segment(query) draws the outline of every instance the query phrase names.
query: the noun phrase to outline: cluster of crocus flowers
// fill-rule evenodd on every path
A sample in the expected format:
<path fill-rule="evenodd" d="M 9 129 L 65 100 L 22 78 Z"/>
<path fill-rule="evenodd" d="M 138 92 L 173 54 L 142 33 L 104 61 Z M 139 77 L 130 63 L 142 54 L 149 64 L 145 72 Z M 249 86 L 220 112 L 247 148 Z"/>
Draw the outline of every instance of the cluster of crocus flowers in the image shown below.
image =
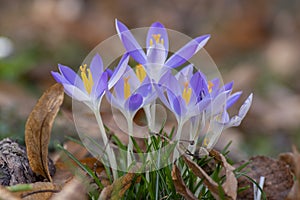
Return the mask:
<path fill-rule="evenodd" d="M 183 125 L 190 120 L 190 140 L 194 140 L 197 143 L 199 132 L 204 130 L 204 127 L 208 127 L 206 135 L 202 140 L 202 147 L 209 150 L 215 144 L 221 133 L 222 129 L 239 125 L 241 121 L 245 116 L 249 109 L 252 102 L 252 94 L 247 98 L 245 102 L 241 107 L 238 115 L 230 118 L 227 111 L 241 96 L 241 92 L 232 93 L 233 82 L 229 83 L 221 87 L 219 78 L 208 81 L 205 75 L 200 71 L 195 69 L 191 64 L 184 67 L 181 67 L 206 44 L 210 37 L 209 35 L 200 36 L 192 40 L 170 56 L 168 58 L 169 48 L 169 43 L 167 31 L 161 23 L 157 22 L 153 23 L 149 29 L 146 39 L 146 53 L 126 26 L 122 23 L 116 20 L 116 29 L 120 39 L 126 51 L 116 68 L 112 72 L 104 69 L 101 58 L 98 54 L 95 55 L 89 66 L 85 65 L 80 66 L 79 71 L 79 75 L 69 68 L 62 65 L 58 66 L 59 72 L 51 72 L 56 81 L 63 85 L 66 93 L 75 100 L 84 102 L 89 108 L 93 110 L 97 119 L 104 142 L 108 142 L 105 131 L 99 111 L 102 98 L 105 95 L 109 103 L 123 114 L 127 121 L 129 137 L 133 136 L 133 119 L 136 113 L 140 109 L 144 109 L 145 111 L 150 131 L 155 119 L 155 112 L 150 109 L 151 105 L 155 105 L 156 100 L 160 99 L 164 106 L 170 110 L 174 115 L 177 121 L 177 132 L 173 140 L 180 140 Z M 129 138 L 127 163 L 129 167 L 133 148 L 131 139 Z M 134 59 L 138 64 L 134 67 L 129 66 L 128 62 L 130 57 Z M 174 75 L 173 70 L 180 66 L 181 70 Z M 112 154 L 111 150 L 108 154 Z"/>

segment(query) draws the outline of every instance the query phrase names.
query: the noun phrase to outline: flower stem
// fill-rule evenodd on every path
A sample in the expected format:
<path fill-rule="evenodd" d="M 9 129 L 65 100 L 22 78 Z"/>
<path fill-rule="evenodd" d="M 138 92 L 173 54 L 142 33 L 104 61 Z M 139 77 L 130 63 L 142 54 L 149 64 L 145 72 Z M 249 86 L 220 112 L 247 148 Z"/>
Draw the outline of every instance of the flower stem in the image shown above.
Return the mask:
<path fill-rule="evenodd" d="M 96 118 L 98 125 L 105 147 L 104 151 L 106 152 L 109 162 L 111 166 L 114 180 L 116 180 L 118 177 L 117 170 L 113 168 L 117 168 L 117 165 L 115 155 L 113 151 L 110 147 L 108 143 L 109 142 L 107 137 L 106 133 L 101 116 L 99 111 L 94 111 L 94 114 Z"/>
<path fill-rule="evenodd" d="M 128 143 L 127 156 L 127 167 L 129 167 L 130 166 L 132 162 L 131 153 L 133 153 L 133 145 L 132 138 L 131 138 L 133 135 L 133 119 L 129 118 L 127 119 L 128 131 L 129 139 Z"/>
<path fill-rule="evenodd" d="M 179 121 L 178 124 L 177 131 L 175 137 L 175 142 L 178 142 L 178 145 L 180 141 L 179 141 L 181 137 L 182 130 L 184 123 L 185 122 Z M 179 156 L 179 152 L 176 147 L 174 150 L 173 158 L 173 162 L 175 162 L 175 161 Z"/>

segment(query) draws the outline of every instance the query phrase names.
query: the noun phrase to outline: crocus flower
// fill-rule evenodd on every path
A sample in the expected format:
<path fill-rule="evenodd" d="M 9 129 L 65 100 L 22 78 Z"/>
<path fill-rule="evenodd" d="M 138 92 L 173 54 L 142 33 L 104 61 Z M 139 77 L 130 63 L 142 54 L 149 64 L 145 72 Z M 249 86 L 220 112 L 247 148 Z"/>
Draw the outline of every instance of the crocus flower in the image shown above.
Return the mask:
<path fill-rule="evenodd" d="M 147 36 L 146 43 L 146 54 L 142 47 L 138 43 L 134 37 L 128 29 L 124 24 L 117 20 L 116 21 L 116 28 L 120 38 L 127 52 L 140 64 L 144 67 L 151 80 L 158 81 L 163 74 L 171 68 L 175 68 L 183 64 L 188 60 L 195 54 L 206 44 L 210 37 L 210 35 L 204 35 L 196 38 L 191 41 L 184 46 L 167 59 L 169 48 L 168 35 L 166 30 L 162 24 L 158 22 L 153 23 L 149 29 Z"/>
<path fill-rule="evenodd" d="M 99 109 L 100 102 L 107 88 L 111 89 L 114 85 L 120 78 L 125 71 L 129 58 L 127 54 L 123 56 L 117 67 L 111 75 L 110 80 L 109 77 L 110 71 L 104 71 L 101 57 L 97 53 L 93 58 L 91 62 L 89 67 L 85 64 L 80 67 L 80 76 L 74 72 L 71 68 L 60 64 L 58 66 L 59 72 L 51 72 L 55 80 L 63 85 L 66 93 L 72 98 L 78 101 L 82 101 L 86 104 L 94 111 Z"/>
<path fill-rule="evenodd" d="M 180 136 L 181 129 L 184 123 L 192 117 L 196 116 L 202 113 L 209 104 L 210 104 L 211 100 L 209 96 L 203 96 L 199 93 L 201 93 L 201 88 L 208 87 L 205 85 L 203 85 L 204 79 L 201 72 L 197 72 L 191 76 L 190 80 L 182 83 L 173 76 L 171 72 L 167 72 L 161 79 L 156 87 L 157 91 L 159 97 L 166 107 L 173 112 L 175 116 L 178 123 L 177 136 L 178 140 Z M 165 90 L 166 96 L 164 93 Z M 201 96 L 201 98 L 198 97 Z"/>
<path fill-rule="evenodd" d="M 227 128 L 239 125 L 247 113 L 251 105 L 253 96 L 251 93 L 249 96 L 241 107 L 239 111 L 238 115 L 234 116 L 235 117 L 230 118 L 227 111 L 240 97 L 242 93 L 241 91 L 231 94 L 233 87 L 233 82 L 230 82 L 221 87 L 220 86 L 220 80 L 217 78 L 208 82 L 208 92 L 211 97 L 212 101 L 210 105 L 205 109 L 205 124 L 208 120 L 209 126 L 206 132 L 204 139 L 202 143 L 202 153 L 206 154 L 208 150 L 212 149 L 218 140 L 223 130 Z"/>
<path fill-rule="evenodd" d="M 216 143 L 222 131 L 227 128 L 239 126 L 241 122 L 244 118 L 249 110 L 252 103 L 253 96 L 252 92 L 242 105 L 239 110 L 238 114 L 230 118 L 229 113 L 228 115 L 227 109 L 235 103 L 242 93 L 238 92 L 230 96 L 229 97 L 226 101 L 226 103 L 222 112 L 221 112 L 217 115 L 211 118 L 210 123 L 210 125 L 206 135 L 203 141 L 202 147 L 203 147 L 208 150 L 212 149 L 213 147 Z"/>
<path fill-rule="evenodd" d="M 194 78 L 192 79 L 194 68 L 195 67 L 191 64 L 190 64 L 181 69 L 175 76 L 175 77 L 178 81 L 180 85 L 183 85 L 191 80 L 193 81 L 192 85 L 198 86 L 196 87 L 192 87 L 198 102 L 202 100 L 204 98 L 213 98 L 210 96 L 209 89 L 209 84 L 207 83 L 206 76 L 200 71 L 196 72 L 201 75 L 201 79 L 196 79 Z M 205 113 L 203 112 L 199 114 L 191 117 L 190 120 L 190 127 L 189 134 L 190 138 L 189 139 L 190 141 L 194 141 L 198 139 L 199 133 L 204 129 L 205 123 Z"/>

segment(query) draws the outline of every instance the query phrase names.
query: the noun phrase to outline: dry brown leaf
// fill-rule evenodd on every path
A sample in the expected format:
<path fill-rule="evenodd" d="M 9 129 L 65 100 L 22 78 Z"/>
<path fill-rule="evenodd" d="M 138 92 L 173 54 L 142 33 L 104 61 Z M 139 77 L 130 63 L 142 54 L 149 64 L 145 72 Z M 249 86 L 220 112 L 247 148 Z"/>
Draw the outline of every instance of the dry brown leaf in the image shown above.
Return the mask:
<path fill-rule="evenodd" d="M 12 192 L 9 191 L 4 187 L 0 185 L 0 200 L 21 200 L 20 198 L 15 196 Z"/>
<path fill-rule="evenodd" d="M 71 181 L 67 183 L 59 193 L 52 195 L 54 196 L 50 199 L 53 200 L 81 200 L 88 199 L 86 193 L 87 195 L 87 191 L 85 186 L 84 185 L 78 178 L 74 177 Z"/>
<path fill-rule="evenodd" d="M 255 156 L 246 161 L 242 161 L 236 164 L 237 168 L 238 167 L 247 163 L 248 163 L 246 167 L 242 170 L 247 172 L 247 176 L 259 183 L 260 178 L 263 177 L 265 178 L 263 189 L 266 198 L 268 199 L 281 200 L 286 198 L 292 187 L 294 182 L 293 177 L 290 170 L 288 166 L 285 162 L 278 160 L 265 156 Z M 240 188 L 246 187 L 250 187 L 245 190 L 238 193 L 238 199 L 248 200 L 253 200 L 254 193 L 253 189 L 254 189 L 252 181 L 246 177 L 240 176 L 238 179 L 238 183 Z"/>
<path fill-rule="evenodd" d="M 30 114 L 26 123 L 25 130 L 25 138 L 26 148 L 30 166 L 34 172 L 41 175 L 46 178 L 50 181 L 52 181 L 49 171 L 48 166 L 48 147 L 52 126 L 55 118 L 63 101 L 64 93 L 63 86 L 59 84 L 55 84 L 46 91 L 39 100 Z"/>
<path fill-rule="evenodd" d="M 114 181 L 113 184 L 112 184 L 108 186 L 103 189 L 100 195 L 99 200 L 118 200 L 123 197 L 123 196 L 133 183 L 133 181 L 136 177 L 136 174 L 134 173 L 127 173 L 127 174 Z M 141 181 L 140 180 L 139 177 L 136 181 L 137 182 Z"/>
<path fill-rule="evenodd" d="M 222 186 L 224 192 L 225 198 L 226 199 L 235 200 L 237 197 L 237 181 L 233 172 L 235 168 L 232 166 L 227 162 L 225 157 L 220 153 L 214 150 L 210 150 L 210 155 L 214 157 L 214 159 L 220 162 L 222 162 L 221 163 L 225 170 L 226 179 Z M 184 155 L 183 158 L 185 162 L 195 175 L 204 180 L 202 181 L 211 192 L 212 194 L 217 200 L 220 199 L 219 194 L 219 187 L 217 183 L 199 166 L 189 158 L 188 157 Z"/>
<path fill-rule="evenodd" d="M 192 192 L 188 189 L 184 182 L 182 178 L 179 170 L 177 166 L 174 163 L 172 171 L 172 178 L 176 191 L 184 197 L 185 199 L 190 200 L 196 200 L 199 198 L 196 198 Z"/>
<path fill-rule="evenodd" d="M 225 195 L 229 197 L 234 200 L 237 198 L 237 189 L 238 183 L 234 173 L 232 172 L 236 169 L 228 163 L 226 159 L 222 154 L 217 151 L 211 149 L 210 154 L 212 156 L 221 163 L 225 170 L 226 179 L 224 183 L 222 185 Z"/>
<path fill-rule="evenodd" d="M 69 181 L 73 178 L 74 174 L 73 170 L 65 163 L 61 162 L 56 162 L 55 166 L 56 170 L 55 175 L 51 178 L 53 179 L 53 183 L 57 184 L 62 185 Z"/>
<path fill-rule="evenodd" d="M 50 182 L 38 182 L 30 184 L 32 188 L 31 190 L 19 192 L 15 192 L 16 195 L 22 198 L 22 200 L 41 200 L 41 199 L 45 200 L 50 199 L 51 195 L 60 191 L 61 188 L 58 186 Z"/>
<path fill-rule="evenodd" d="M 203 182 L 210 191 L 212 195 L 213 195 L 216 200 L 219 200 L 220 198 L 218 194 L 219 192 L 219 188 L 217 183 L 208 175 L 206 173 L 204 170 L 189 158 L 187 156 L 183 155 L 182 157 L 184 160 L 184 161 L 195 175 L 204 180 L 203 181 Z"/>
<path fill-rule="evenodd" d="M 286 199 L 287 200 L 289 200 L 300 199 L 300 154 L 296 147 L 294 145 L 293 148 L 293 153 L 289 153 L 280 155 L 280 159 L 290 165 L 291 170 L 294 174 L 296 178 L 296 180 Z"/>

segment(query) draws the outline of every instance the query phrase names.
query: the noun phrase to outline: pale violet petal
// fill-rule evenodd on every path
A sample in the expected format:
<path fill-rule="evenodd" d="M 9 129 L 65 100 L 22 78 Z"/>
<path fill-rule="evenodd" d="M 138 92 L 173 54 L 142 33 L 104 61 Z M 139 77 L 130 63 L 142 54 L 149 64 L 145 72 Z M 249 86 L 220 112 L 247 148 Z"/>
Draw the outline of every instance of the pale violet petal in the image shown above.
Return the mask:
<path fill-rule="evenodd" d="M 128 64 L 129 58 L 128 54 L 124 54 L 119 63 L 117 67 L 114 71 L 108 83 L 108 89 L 111 89 L 116 83 L 116 82 L 120 80 L 120 79 L 123 75 L 127 68 Z"/>
<path fill-rule="evenodd" d="M 146 57 L 145 53 L 142 48 L 138 43 L 134 37 L 128 29 L 124 24 L 117 20 L 116 21 L 116 29 L 121 40 L 126 50 L 135 60 L 141 64 L 147 63 L 146 62 Z"/>
<path fill-rule="evenodd" d="M 167 60 L 165 64 L 168 66 L 172 68 L 175 68 L 185 63 L 186 62 L 195 54 L 206 44 L 210 37 L 210 35 L 203 35 L 205 36 L 201 36 L 194 39 L 188 43 L 176 52 Z"/>
<path fill-rule="evenodd" d="M 95 54 L 90 64 L 90 69 L 94 83 L 98 82 L 98 81 L 101 76 L 103 72 L 103 63 L 101 58 L 99 54 L 97 54 L 99 53 Z"/>
<path fill-rule="evenodd" d="M 190 80 L 193 74 L 193 66 L 194 65 L 190 64 L 186 66 L 179 71 L 175 76 L 177 80 L 179 80 L 180 83 L 182 83 L 186 82 Z"/>
<path fill-rule="evenodd" d="M 59 64 L 58 63 L 58 67 L 60 72 L 65 78 L 67 80 L 71 83 L 70 84 L 74 85 L 82 90 L 85 90 L 84 85 L 80 77 L 70 68 L 66 66 Z"/>
<path fill-rule="evenodd" d="M 240 97 L 242 93 L 240 90 L 239 92 L 237 92 L 229 96 L 228 101 L 227 99 L 226 109 L 230 108 Z"/>
<path fill-rule="evenodd" d="M 78 101 L 91 101 L 91 99 L 88 94 L 84 92 L 75 86 L 66 84 L 63 85 L 66 93 L 72 98 Z"/>
<path fill-rule="evenodd" d="M 149 48 L 148 47 L 147 54 L 147 64 L 160 64 L 162 68 L 163 67 L 167 56 L 167 54 L 165 50 L 163 45 L 159 44 L 156 44 Z M 149 67 L 151 66 L 146 66 Z"/>
<path fill-rule="evenodd" d="M 249 110 L 252 103 L 253 96 L 252 92 L 247 99 L 245 101 L 241 107 L 239 111 L 238 115 L 235 116 L 230 119 L 229 123 L 225 124 L 225 126 L 226 128 L 239 126 L 241 122 L 244 118 Z"/>

